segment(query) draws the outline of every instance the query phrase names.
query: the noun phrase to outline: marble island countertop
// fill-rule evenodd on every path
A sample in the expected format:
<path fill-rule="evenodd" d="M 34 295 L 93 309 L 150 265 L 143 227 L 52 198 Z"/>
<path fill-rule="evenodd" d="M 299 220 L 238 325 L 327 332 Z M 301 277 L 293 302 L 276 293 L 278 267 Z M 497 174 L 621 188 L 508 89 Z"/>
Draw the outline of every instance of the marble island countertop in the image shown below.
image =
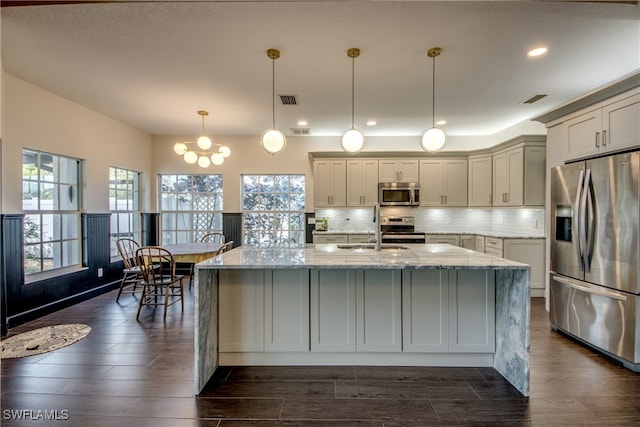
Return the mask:
<path fill-rule="evenodd" d="M 339 248 L 346 245 L 326 244 L 308 244 L 304 246 L 287 248 L 268 248 L 245 246 L 240 246 L 217 257 L 211 258 L 196 265 L 198 269 L 366 269 L 477 269 L 516 270 L 529 269 L 529 265 L 445 244 L 406 245 L 404 249 L 392 248 L 379 251 L 361 248 L 349 249 Z"/>
<path fill-rule="evenodd" d="M 472 232 L 458 231 L 426 231 L 426 235 L 475 235 L 498 238 L 538 239 L 545 238 L 543 234 L 513 232 L 495 231 L 476 231 Z M 373 235 L 376 231 L 356 230 L 330 230 L 324 231 L 314 230 L 311 234 L 324 235 L 340 234 L 357 235 L 367 235 L 369 234 Z"/>

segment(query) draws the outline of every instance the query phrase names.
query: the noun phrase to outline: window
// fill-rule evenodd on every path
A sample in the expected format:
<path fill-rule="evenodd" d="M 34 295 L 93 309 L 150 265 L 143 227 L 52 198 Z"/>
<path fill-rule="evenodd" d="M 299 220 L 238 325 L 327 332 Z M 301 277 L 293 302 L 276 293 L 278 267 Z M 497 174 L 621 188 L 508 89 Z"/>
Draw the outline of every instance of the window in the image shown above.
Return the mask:
<path fill-rule="evenodd" d="M 162 244 L 184 243 L 197 242 L 205 233 L 213 231 L 222 231 L 222 213 L 223 205 L 222 182 L 222 175 L 160 175 L 160 201 L 162 240 Z"/>
<path fill-rule="evenodd" d="M 305 244 L 305 175 L 242 175 L 242 195 L 244 243 L 250 245 L 273 246 L 300 244 Z"/>
<path fill-rule="evenodd" d="M 24 228 L 24 260 L 25 274 L 28 275 L 78 265 L 80 264 L 79 183 L 79 160 L 32 150 L 23 150 L 23 209 L 25 213 Z"/>
<path fill-rule="evenodd" d="M 139 241 L 140 233 L 140 193 L 139 184 L 140 176 L 139 172 L 113 167 L 109 167 L 109 203 L 111 214 L 111 226 L 110 230 L 111 250 L 111 257 L 119 257 L 116 243 L 119 238 L 127 238 Z"/>

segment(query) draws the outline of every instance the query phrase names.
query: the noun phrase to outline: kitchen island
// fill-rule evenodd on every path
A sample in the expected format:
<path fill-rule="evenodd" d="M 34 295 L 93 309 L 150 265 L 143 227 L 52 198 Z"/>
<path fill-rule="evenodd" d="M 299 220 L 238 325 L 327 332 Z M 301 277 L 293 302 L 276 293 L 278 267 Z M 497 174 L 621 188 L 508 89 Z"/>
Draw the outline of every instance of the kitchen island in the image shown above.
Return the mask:
<path fill-rule="evenodd" d="M 196 394 L 200 393 L 219 365 L 380 365 L 403 366 L 462 366 L 493 367 L 526 397 L 529 393 L 529 315 L 530 311 L 529 266 L 519 263 L 444 244 L 409 245 L 388 245 L 378 252 L 363 244 L 347 245 L 322 244 L 288 248 L 263 248 L 242 246 L 196 265 L 195 308 L 195 368 Z"/>

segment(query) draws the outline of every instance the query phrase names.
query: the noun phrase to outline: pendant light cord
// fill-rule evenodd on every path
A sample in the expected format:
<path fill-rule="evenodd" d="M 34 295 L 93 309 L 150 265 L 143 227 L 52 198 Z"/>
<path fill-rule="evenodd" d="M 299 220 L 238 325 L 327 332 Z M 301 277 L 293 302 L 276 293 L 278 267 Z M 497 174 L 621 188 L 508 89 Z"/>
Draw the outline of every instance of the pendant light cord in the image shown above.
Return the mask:
<path fill-rule="evenodd" d="M 275 58 L 272 58 L 272 129 L 275 129 Z"/>
<path fill-rule="evenodd" d="M 354 89 L 355 83 L 355 70 L 354 72 L 355 64 L 355 56 L 353 56 L 352 59 L 352 128 L 355 128 L 354 123 L 354 116 L 355 106 L 354 108 L 355 102 L 354 100 L 355 96 L 355 87 Z"/>
<path fill-rule="evenodd" d="M 433 57 L 432 68 L 432 127 L 435 128 L 435 56 Z"/>

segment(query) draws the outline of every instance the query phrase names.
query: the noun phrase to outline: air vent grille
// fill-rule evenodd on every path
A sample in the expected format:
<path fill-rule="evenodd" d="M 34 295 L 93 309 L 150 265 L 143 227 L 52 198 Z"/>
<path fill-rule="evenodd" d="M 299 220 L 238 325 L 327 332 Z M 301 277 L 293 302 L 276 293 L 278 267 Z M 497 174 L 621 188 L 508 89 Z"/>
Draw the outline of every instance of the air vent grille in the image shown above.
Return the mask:
<path fill-rule="evenodd" d="M 310 135 L 311 131 L 310 132 L 310 128 L 290 128 L 291 134 L 294 135 Z"/>
<path fill-rule="evenodd" d="M 532 104 L 547 96 L 546 94 L 537 94 L 526 100 L 521 103 L 523 104 Z"/>
<path fill-rule="evenodd" d="M 298 105 L 298 100 L 296 95 L 279 95 L 282 105 Z"/>

